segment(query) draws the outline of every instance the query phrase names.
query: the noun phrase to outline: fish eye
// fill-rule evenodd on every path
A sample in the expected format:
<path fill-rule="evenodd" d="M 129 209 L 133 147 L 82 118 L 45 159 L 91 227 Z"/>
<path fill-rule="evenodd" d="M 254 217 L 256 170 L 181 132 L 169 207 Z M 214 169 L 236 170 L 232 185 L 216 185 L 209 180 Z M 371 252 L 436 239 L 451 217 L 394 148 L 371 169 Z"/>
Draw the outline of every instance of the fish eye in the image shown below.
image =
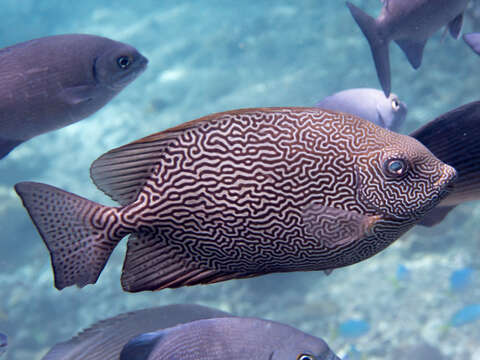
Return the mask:
<path fill-rule="evenodd" d="M 316 360 L 315 356 L 307 354 L 302 354 L 298 355 L 296 360 Z"/>
<path fill-rule="evenodd" d="M 129 68 L 132 63 L 131 58 L 127 56 L 121 56 L 117 58 L 117 64 L 121 69 L 125 69 Z"/>
<path fill-rule="evenodd" d="M 407 173 L 408 169 L 408 164 L 406 160 L 397 158 L 393 158 L 395 159 L 388 159 L 388 160 L 384 162 L 383 169 L 386 176 L 393 178 L 397 178 L 401 177 Z"/>
<path fill-rule="evenodd" d="M 395 111 L 398 111 L 400 108 L 400 104 L 398 100 L 399 99 L 393 98 L 391 102 L 392 109 Z"/>

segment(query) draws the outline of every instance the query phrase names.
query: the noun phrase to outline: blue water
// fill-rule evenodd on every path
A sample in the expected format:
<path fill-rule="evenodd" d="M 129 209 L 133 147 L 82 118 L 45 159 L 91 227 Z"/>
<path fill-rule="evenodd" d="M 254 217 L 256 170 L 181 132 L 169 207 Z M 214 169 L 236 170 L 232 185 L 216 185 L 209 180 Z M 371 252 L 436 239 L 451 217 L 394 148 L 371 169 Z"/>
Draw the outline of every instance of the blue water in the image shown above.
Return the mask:
<path fill-rule="evenodd" d="M 64 33 L 93 33 L 135 45 L 150 61 L 148 70 L 102 110 L 88 119 L 61 130 L 38 137 L 21 146 L 0 162 L 0 331 L 9 335 L 9 349 L 3 359 L 39 359 L 55 343 L 67 339 L 94 321 L 133 309 L 182 302 L 194 302 L 219 308 L 244 316 L 257 316 L 287 323 L 326 340 L 336 353 L 345 354 L 351 346 L 349 340 L 333 335 L 343 319 L 369 318 L 370 331 L 354 343 L 365 358 L 392 359 L 394 351 L 422 341 L 432 344 L 453 359 L 469 359 L 480 345 L 480 323 L 476 322 L 445 330 L 450 315 L 467 304 L 480 301 L 480 289 L 476 276 L 465 291 L 452 294 L 449 290 L 449 277 L 452 271 L 466 266 L 480 268 L 479 204 L 461 205 L 441 224 L 431 229 L 416 227 L 386 250 L 367 261 L 336 271 L 326 278 L 322 272 L 285 274 L 149 293 L 128 294 L 121 291 L 120 277 L 125 248 L 125 240 L 115 251 L 96 285 L 59 291 L 54 288 L 48 252 L 12 189 L 16 182 L 30 180 L 48 183 L 106 204 L 113 204 L 89 180 L 90 163 L 106 151 L 152 133 L 210 113 L 237 108 L 262 106 L 310 106 L 331 93 L 353 87 L 379 87 L 367 42 L 342 1 L 333 0 L 275 1 L 123 1 L 5 1 L 0 14 L 0 47 L 43 36 Z M 408 133 L 442 113 L 478 98 L 480 59 L 460 40 L 456 41 L 438 32 L 427 44 L 421 69 L 414 71 L 396 45 L 391 44 L 392 88 L 408 106 L 409 112 L 403 132 Z M 399 263 L 412 272 L 403 287 L 391 285 Z M 352 1 L 370 14 L 377 14 L 381 5 L 377 0 Z M 475 31 L 473 19 L 466 17 L 465 31 Z"/>

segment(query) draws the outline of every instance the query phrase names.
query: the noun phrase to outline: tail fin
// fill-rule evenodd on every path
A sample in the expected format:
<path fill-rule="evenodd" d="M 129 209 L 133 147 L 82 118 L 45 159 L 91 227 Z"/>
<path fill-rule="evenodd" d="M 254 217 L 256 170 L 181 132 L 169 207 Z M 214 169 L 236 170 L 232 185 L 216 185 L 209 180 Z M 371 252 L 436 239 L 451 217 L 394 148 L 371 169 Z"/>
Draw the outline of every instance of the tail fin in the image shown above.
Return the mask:
<path fill-rule="evenodd" d="M 468 201 L 480 200 L 480 144 L 478 140 L 480 136 L 480 101 L 475 101 L 456 108 L 436 118 L 414 132 L 410 134 L 424 145 L 440 160 L 455 168 L 457 175 L 453 191 L 432 210 L 420 224 L 428 226 L 432 226 L 441 221 L 455 206 Z"/>
<path fill-rule="evenodd" d="M 32 220 L 50 252 L 52 266 L 55 279 L 55 287 L 60 290 L 68 286 L 75 285 L 82 287 L 96 282 L 108 259 L 116 245 L 123 237 L 115 233 L 115 227 L 106 221 L 116 219 L 111 213 L 116 212 L 115 208 L 106 207 L 75 195 L 45 184 L 30 182 L 23 182 L 15 185 L 15 190 L 20 197 Z"/>
<path fill-rule="evenodd" d="M 386 97 L 388 98 L 390 94 L 391 88 L 390 65 L 389 56 L 388 40 L 383 38 L 378 34 L 376 20 L 348 1 L 347 5 L 354 19 L 367 39 L 369 43 L 373 57 L 379 81 Z"/>

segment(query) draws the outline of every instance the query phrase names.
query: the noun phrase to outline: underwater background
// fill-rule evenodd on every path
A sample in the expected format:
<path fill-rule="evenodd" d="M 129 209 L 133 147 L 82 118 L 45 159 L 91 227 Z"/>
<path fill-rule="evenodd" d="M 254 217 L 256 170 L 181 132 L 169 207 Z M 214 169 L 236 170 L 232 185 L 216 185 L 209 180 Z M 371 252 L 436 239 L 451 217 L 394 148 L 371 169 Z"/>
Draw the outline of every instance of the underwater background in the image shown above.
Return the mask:
<path fill-rule="evenodd" d="M 162 1 L 156 0 L 125 1 L 3 0 L 0 18 L 0 47 L 44 36 L 65 33 L 86 33 L 104 36 L 133 45 L 149 59 L 148 70 L 101 110 L 87 119 L 60 130 L 37 137 L 20 146 L 0 162 L 0 331 L 9 335 L 9 349 L 4 358 L 13 360 L 40 359 L 55 343 L 66 340 L 93 322 L 130 310 L 173 303 L 198 303 L 228 311 L 237 315 L 261 317 L 287 323 L 325 340 L 335 352 L 350 359 L 407 359 L 414 346 L 432 347 L 443 353 L 445 359 L 480 359 L 480 203 L 460 205 L 440 224 L 432 228 L 416 227 L 380 254 L 358 264 L 336 270 L 328 277 L 322 272 L 280 274 L 203 286 L 131 294 L 121 291 L 120 277 L 126 244 L 125 240 L 117 247 L 97 283 L 81 289 L 69 288 L 59 291 L 54 288 L 49 254 L 13 189 L 15 182 L 32 180 L 50 184 L 104 204 L 114 204 L 90 181 L 89 168 L 92 161 L 108 150 L 150 134 L 211 113 L 238 108 L 276 106 L 312 106 L 319 100 L 337 91 L 358 87 L 379 87 L 368 44 L 342 0 L 261 1 L 255 0 Z M 455 40 L 438 32 L 427 43 L 421 69 L 414 71 L 398 47 L 391 44 L 392 89 L 408 106 L 407 120 L 401 132 L 408 134 L 434 118 L 456 107 L 479 98 L 480 60 L 462 40 Z M 480 2 L 471 1 L 463 32 L 480 31 Z M 382 5 L 379 0 L 355 0 L 355 4 L 376 17 Z"/>

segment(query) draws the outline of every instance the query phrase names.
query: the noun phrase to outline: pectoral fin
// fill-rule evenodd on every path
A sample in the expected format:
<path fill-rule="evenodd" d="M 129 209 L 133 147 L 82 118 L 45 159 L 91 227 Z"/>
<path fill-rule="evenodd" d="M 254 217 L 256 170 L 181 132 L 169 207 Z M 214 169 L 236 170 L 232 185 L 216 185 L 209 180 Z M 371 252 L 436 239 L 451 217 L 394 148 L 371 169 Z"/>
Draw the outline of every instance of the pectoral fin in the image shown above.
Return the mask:
<path fill-rule="evenodd" d="M 380 217 L 378 216 L 367 216 L 351 211 L 343 210 L 314 203 L 304 209 L 303 218 L 306 233 L 314 236 L 321 244 L 320 246 L 328 248 L 334 248 L 340 245 L 345 245 L 365 238 L 371 230 L 372 227 Z"/>
<path fill-rule="evenodd" d="M 434 226 L 443 221 L 446 216 L 447 216 L 449 212 L 455 208 L 455 206 L 437 206 L 432 210 L 424 217 L 421 220 L 418 224 L 423 226 L 430 227 Z"/>
<path fill-rule="evenodd" d="M 62 90 L 59 94 L 59 98 L 65 103 L 71 105 L 76 105 L 93 100 L 93 91 L 94 87 L 87 85 L 80 85 L 82 86 L 69 87 Z"/>
<path fill-rule="evenodd" d="M 15 140 L 1 139 L 0 137 L 0 159 L 1 159 L 6 156 L 17 146 L 23 142 L 21 141 Z"/>
<path fill-rule="evenodd" d="M 377 116 L 379 117 L 377 117 L 379 121 L 377 125 L 381 126 L 385 128 L 389 128 L 389 123 L 388 125 L 382 115 L 380 106 L 381 105 L 377 104 L 376 108 Z"/>
<path fill-rule="evenodd" d="M 458 39 L 463 26 L 463 13 L 460 13 L 459 15 L 455 17 L 452 21 L 449 22 L 448 27 L 450 33 L 453 38 Z"/>
<path fill-rule="evenodd" d="M 408 40 L 395 40 L 395 41 L 405 54 L 412 67 L 415 69 L 419 68 L 421 64 L 423 55 L 423 51 L 426 44 L 427 40 L 414 41 Z"/>

